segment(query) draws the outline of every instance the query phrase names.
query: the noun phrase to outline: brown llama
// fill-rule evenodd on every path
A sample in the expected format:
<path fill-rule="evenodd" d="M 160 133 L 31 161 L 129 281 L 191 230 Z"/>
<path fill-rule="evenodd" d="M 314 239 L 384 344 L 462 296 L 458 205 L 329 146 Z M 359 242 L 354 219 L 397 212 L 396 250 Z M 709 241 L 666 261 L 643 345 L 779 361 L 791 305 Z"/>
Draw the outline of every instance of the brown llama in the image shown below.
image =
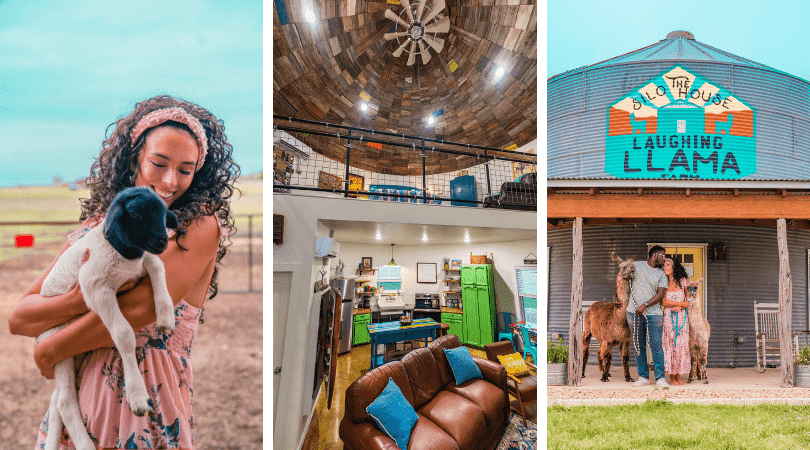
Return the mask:
<path fill-rule="evenodd" d="M 702 278 L 695 282 L 690 282 L 687 287 L 687 300 L 690 305 L 688 309 L 688 318 L 690 326 L 689 335 L 689 344 L 691 364 L 691 370 L 687 382 L 691 382 L 694 379 L 703 379 L 705 384 L 709 383 L 707 378 L 706 367 L 709 340 L 710 336 L 710 326 L 707 320 L 703 317 L 702 310 L 702 302 L 697 290 L 704 280 Z"/>
<path fill-rule="evenodd" d="M 596 338 L 600 346 L 597 356 L 599 369 L 602 373 L 601 381 L 607 382 L 612 359 L 612 348 L 618 344 L 624 370 L 625 379 L 628 383 L 634 381 L 629 372 L 629 358 L 631 335 L 625 312 L 630 297 L 630 281 L 634 274 L 634 262 L 633 258 L 623 259 L 612 253 L 610 258 L 619 265 L 619 271 L 616 278 L 616 293 L 614 297 L 614 302 L 596 302 L 589 308 L 584 317 L 584 331 L 582 336 L 583 354 L 583 378 L 589 354 L 589 345 L 592 336 Z"/>

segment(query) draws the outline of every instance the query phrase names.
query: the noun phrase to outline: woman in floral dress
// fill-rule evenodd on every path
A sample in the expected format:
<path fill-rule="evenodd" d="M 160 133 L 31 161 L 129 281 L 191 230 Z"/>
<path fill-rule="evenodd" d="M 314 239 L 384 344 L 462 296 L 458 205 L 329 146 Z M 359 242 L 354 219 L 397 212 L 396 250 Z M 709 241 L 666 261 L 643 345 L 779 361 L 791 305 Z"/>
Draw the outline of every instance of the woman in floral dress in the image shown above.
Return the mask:
<path fill-rule="evenodd" d="M 142 418 L 133 414 L 126 399 L 121 359 L 108 332 L 97 315 L 88 311 L 78 286 L 60 296 L 44 297 L 39 294 L 43 282 L 56 260 L 47 268 L 24 294 L 9 319 L 9 327 L 14 334 L 36 337 L 44 331 L 79 316 L 77 320 L 61 331 L 37 344 L 34 353 L 36 363 L 46 378 L 52 378 L 55 363 L 80 353 L 90 352 L 76 374 L 82 418 L 92 440 L 98 449 L 194 449 L 193 380 L 191 348 L 205 301 L 217 293 L 217 265 L 226 253 L 233 224 L 229 203 L 240 168 L 231 159 L 232 148 L 225 138 L 223 124 L 208 111 L 198 105 L 168 96 L 158 96 L 136 104 L 133 112 L 115 122 L 112 134 L 103 142 L 101 154 L 92 167 L 88 183 L 91 198 L 82 200 L 81 226 L 68 239 L 60 254 L 100 222 L 115 195 L 128 186 L 146 186 L 155 191 L 176 215 L 180 226 L 170 238 L 169 248 L 159 255 L 165 266 L 167 284 L 175 307 L 176 329 L 170 336 L 157 331 L 151 281 L 147 277 L 130 281 L 120 288 L 118 299 L 122 312 L 136 331 L 136 357 L 149 394 L 152 411 Z M 47 413 L 39 431 L 35 449 L 42 449 L 48 430 Z M 73 441 L 63 432 L 59 450 L 74 449 Z"/>
<path fill-rule="evenodd" d="M 691 366 L 689 350 L 689 324 L 687 318 L 689 303 L 685 301 L 685 287 L 689 281 L 688 276 L 683 266 L 677 261 L 667 258 L 663 269 L 669 280 L 669 285 L 665 297 L 661 301 L 663 309 L 663 325 L 662 344 L 664 355 L 665 374 L 671 375 L 670 385 L 681 385 L 685 384 L 680 375 L 689 373 Z"/>

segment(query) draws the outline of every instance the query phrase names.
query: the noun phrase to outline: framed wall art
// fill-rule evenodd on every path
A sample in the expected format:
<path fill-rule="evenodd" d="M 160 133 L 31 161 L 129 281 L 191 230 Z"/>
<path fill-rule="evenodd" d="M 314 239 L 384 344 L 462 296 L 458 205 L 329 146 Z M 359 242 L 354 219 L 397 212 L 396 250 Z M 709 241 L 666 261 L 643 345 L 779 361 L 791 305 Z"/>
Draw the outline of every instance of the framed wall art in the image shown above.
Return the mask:
<path fill-rule="evenodd" d="M 417 283 L 437 283 L 437 263 L 417 263 Z"/>

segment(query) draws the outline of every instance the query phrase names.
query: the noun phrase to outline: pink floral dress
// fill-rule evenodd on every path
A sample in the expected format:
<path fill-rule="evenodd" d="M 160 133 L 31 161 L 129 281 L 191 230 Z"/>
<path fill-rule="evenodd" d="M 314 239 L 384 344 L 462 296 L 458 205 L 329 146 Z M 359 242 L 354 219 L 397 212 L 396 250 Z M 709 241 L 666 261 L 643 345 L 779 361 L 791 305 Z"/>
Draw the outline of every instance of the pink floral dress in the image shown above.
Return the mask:
<path fill-rule="evenodd" d="M 676 313 L 673 308 L 663 308 L 663 333 L 662 342 L 664 357 L 665 372 L 671 374 L 681 374 L 690 372 L 691 368 L 689 349 L 689 323 L 687 317 L 687 310 L 682 308 Z M 674 292 L 667 292 L 666 296 L 667 300 L 675 302 L 681 302 L 685 301 L 685 296 L 683 290 L 679 290 Z"/>
<path fill-rule="evenodd" d="M 143 417 L 137 417 L 132 413 L 126 400 L 122 362 L 119 352 L 113 347 L 100 348 L 89 353 L 78 372 L 77 381 L 79 386 L 78 396 L 82 417 L 91 439 L 99 449 L 175 449 L 190 450 L 194 448 L 193 422 L 193 383 L 191 349 L 202 310 L 182 300 L 175 307 L 175 330 L 171 336 L 157 331 L 154 323 L 145 327 L 136 333 L 136 358 L 150 396 L 153 413 Z M 43 450 L 48 428 L 47 412 L 39 431 L 35 449 Z M 74 242 L 99 223 L 90 218 L 80 230 L 69 236 L 69 242 Z M 58 450 L 74 449 L 74 445 L 64 429 Z"/>

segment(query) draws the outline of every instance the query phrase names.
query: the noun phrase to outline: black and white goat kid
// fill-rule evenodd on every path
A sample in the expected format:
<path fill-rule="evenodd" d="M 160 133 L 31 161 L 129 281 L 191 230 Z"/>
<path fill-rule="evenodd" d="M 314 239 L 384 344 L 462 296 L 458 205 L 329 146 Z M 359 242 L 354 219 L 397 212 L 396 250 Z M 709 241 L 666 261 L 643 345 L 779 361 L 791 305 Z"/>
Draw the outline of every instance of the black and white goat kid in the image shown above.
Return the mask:
<path fill-rule="evenodd" d="M 119 308 L 115 291 L 126 282 L 149 274 L 153 289 L 158 331 L 171 334 L 175 328 L 174 307 L 167 287 L 164 267 L 157 255 L 164 251 L 168 244 L 167 228 L 177 229 L 177 219 L 156 193 L 145 187 L 133 187 L 122 190 L 113 200 L 102 223 L 95 227 L 65 251 L 45 280 L 40 293 L 47 297 L 66 293 L 78 282 L 88 309 L 97 313 L 109 331 L 122 360 L 127 401 L 134 415 L 143 416 L 151 412 L 150 400 L 136 360 L 135 349 L 135 333 Z M 55 367 L 56 386 L 49 405 L 48 434 L 45 450 L 56 449 L 63 423 L 78 450 L 95 450 L 94 446 L 84 426 L 79 407 L 75 383 L 75 368 L 80 367 L 84 354 L 59 362 Z M 42 333 L 36 340 L 41 341 L 64 328 L 66 323 Z M 83 257 L 89 249 L 89 259 L 82 264 Z"/>

